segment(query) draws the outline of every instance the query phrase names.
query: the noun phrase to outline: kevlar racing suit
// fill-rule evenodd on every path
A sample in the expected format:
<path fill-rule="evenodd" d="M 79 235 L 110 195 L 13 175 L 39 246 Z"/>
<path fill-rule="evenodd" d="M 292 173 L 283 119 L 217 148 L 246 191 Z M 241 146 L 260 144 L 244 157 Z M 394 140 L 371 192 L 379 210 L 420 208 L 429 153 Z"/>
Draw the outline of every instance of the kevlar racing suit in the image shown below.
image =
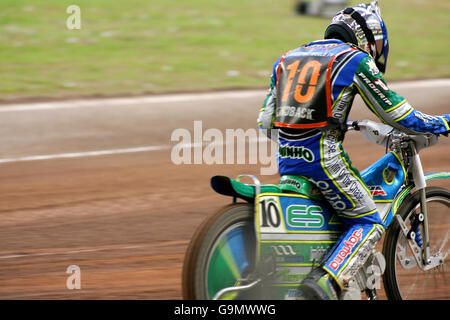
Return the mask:
<path fill-rule="evenodd" d="M 384 232 L 384 228 L 370 191 L 344 151 L 342 144 L 345 132 L 345 126 L 355 95 L 360 94 L 368 108 L 383 122 L 401 131 L 412 134 L 416 133 L 444 133 L 449 131 L 450 115 L 430 116 L 415 110 L 405 99 L 389 89 L 370 55 L 358 47 L 332 39 L 316 41 L 288 52 L 275 62 L 269 92 L 258 117 L 258 127 L 270 137 L 270 129 L 278 129 L 278 166 L 280 175 L 300 175 L 306 177 L 317 186 L 346 226 L 346 230 L 324 259 L 320 265 L 336 280 L 341 289 L 346 281 L 352 278 L 364 262 Z"/>

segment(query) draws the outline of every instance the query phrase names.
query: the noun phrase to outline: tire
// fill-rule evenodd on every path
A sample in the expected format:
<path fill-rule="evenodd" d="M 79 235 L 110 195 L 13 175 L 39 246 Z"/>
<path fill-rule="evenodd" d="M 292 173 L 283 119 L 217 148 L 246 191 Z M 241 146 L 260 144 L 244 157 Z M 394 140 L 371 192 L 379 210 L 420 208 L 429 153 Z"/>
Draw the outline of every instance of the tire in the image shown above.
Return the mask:
<path fill-rule="evenodd" d="M 255 263 L 255 255 L 256 241 L 254 229 L 254 220 L 253 205 L 246 203 L 239 203 L 226 206 L 201 224 L 194 235 L 187 249 L 183 266 L 182 279 L 182 293 L 184 299 L 195 300 L 210 300 L 221 289 L 235 285 L 237 280 L 244 277 L 253 270 Z M 236 292 L 226 294 L 223 298 L 232 299 L 239 298 Z"/>
<path fill-rule="evenodd" d="M 386 234 L 383 246 L 383 251 L 386 261 L 386 269 L 383 277 L 383 281 L 387 297 L 391 300 L 444 299 L 450 299 L 450 293 L 449 280 L 450 275 L 449 256 L 442 265 L 424 272 L 419 268 L 396 219 L 394 219 Z M 450 192 L 446 189 L 435 187 L 427 187 L 426 190 L 431 256 L 441 251 L 444 254 L 450 250 L 450 242 L 446 240 L 449 236 L 448 226 L 450 225 Z M 415 192 L 407 197 L 400 206 L 398 213 L 409 227 L 412 213 L 420 209 L 420 192 Z M 423 229 L 419 230 L 423 235 Z"/>

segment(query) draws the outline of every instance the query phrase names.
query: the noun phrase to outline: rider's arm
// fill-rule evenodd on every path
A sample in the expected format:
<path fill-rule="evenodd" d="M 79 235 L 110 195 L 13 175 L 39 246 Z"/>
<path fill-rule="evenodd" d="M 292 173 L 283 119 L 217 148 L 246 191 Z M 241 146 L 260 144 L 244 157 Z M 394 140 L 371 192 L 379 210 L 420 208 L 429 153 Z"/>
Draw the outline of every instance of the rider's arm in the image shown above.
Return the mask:
<path fill-rule="evenodd" d="M 258 121 L 257 119 L 259 129 L 270 138 L 272 138 L 270 129 L 273 129 L 273 121 L 275 116 L 276 102 L 276 69 L 280 60 L 279 58 L 274 64 L 273 73 L 271 77 L 270 86 L 269 91 L 265 100 L 262 107 L 259 112 Z"/>
<path fill-rule="evenodd" d="M 374 61 L 370 56 L 366 56 L 359 64 L 354 77 L 354 84 L 368 107 L 385 123 L 401 131 L 412 134 L 425 133 L 444 133 L 450 130 L 448 122 L 450 118 L 449 114 L 441 116 L 431 116 L 416 110 L 402 97 L 388 88 L 384 79 L 377 69 Z"/>

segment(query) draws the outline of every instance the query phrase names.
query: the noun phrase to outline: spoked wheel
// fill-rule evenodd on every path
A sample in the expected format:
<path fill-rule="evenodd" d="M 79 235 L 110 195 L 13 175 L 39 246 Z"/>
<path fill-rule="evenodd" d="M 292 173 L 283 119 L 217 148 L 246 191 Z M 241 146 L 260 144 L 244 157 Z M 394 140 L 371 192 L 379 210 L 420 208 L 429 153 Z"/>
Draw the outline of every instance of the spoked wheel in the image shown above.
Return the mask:
<path fill-rule="evenodd" d="M 384 243 L 383 253 L 386 259 L 386 268 L 383 280 L 388 299 L 398 300 L 450 299 L 450 270 L 448 254 L 450 250 L 449 234 L 450 222 L 450 192 L 444 188 L 428 187 L 426 190 L 429 232 L 431 255 L 439 255 L 443 258 L 441 263 L 434 268 L 424 271 L 418 266 L 407 240 L 400 228 L 398 223 L 395 219 L 386 235 Z M 416 213 L 420 213 L 420 193 L 416 192 L 408 197 L 401 206 L 398 212 L 409 228 Z M 421 223 L 416 231 L 416 243 L 421 246 L 423 231 Z"/>
<path fill-rule="evenodd" d="M 211 300 L 218 292 L 225 288 L 240 285 L 239 280 L 246 277 L 254 268 L 256 256 L 256 241 L 254 229 L 253 206 L 246 203 L 228 205 L 222 209 L 203 223 L 197 230 L 187 250 L 183 267 L 182 283 L 183 299 Z M 238 299 L 240 294 L 235 291 L 224 294 L 220 299 Z"/>

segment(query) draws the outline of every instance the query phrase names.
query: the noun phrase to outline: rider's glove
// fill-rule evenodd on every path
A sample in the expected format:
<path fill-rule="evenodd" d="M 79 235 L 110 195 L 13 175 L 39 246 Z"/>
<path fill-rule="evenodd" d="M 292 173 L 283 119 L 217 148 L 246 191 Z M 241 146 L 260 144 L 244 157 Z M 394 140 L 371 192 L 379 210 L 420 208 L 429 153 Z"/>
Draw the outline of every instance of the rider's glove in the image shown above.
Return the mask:
<path fill-rule="evenodd" d="M 450 114 L 446 114 L 442 116 L 445 120 L 446 122 L 447 120 L 447 127 L 450 128 Z M 450 130 L 447 131 L 443 133 L 443 134 L 448 137 L 448 135 L 450 132 Z"/>

